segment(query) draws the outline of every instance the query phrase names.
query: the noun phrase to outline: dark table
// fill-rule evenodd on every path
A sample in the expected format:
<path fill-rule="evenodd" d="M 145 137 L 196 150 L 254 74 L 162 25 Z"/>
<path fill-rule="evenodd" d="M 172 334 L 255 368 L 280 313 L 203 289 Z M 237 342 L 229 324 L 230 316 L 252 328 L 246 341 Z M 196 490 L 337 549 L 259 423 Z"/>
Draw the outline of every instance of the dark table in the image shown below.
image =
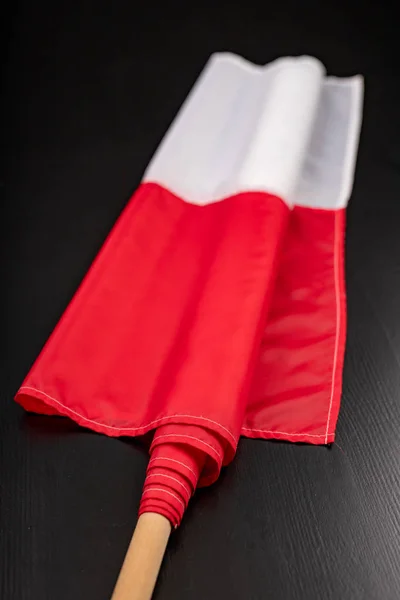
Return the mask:
<path fill-rule="evenodd" d="M 241 441 L 236 459 L 213 487 L 197 493 L 179 530 L 172 536 L 155 595 L 156 600 L 267 600 L 397 600 L 400 596 L 400 111 L 398 24 L 388 5 L 278 2 L 261 8 L 195 4 L 184 7 L 127 2 L 29 2 L 22 0 L 11 5 L 3 54 L 3 82 L 2 243 L 1 295 L 2 299 L 0 435 L 0 600 L 108 600 L 135 522 L 148 457 L 138 443 L 99 436 L 64 419 L 26 415 L 11 399 L 135 187 L 154 150 L 212 50 L 232 50 L 262 64 L 282 55 L 306 53 L 318 56 L 334 75 L 361 73 L 366 77 L 365 113 L 354 192 L 348 213 L 347 251 L 348 337 L 342 408 L 335 445 L 331 448 L 247 440 Z"/>

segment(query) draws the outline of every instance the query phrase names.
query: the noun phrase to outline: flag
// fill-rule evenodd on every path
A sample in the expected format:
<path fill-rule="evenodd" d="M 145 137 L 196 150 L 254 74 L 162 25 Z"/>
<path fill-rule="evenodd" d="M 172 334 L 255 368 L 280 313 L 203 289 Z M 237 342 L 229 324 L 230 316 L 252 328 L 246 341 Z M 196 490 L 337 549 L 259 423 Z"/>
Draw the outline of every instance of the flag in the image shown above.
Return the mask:
<path fill-rule="evenodd" d="M 340 79 L 327 77 L 321 63 L 312 57 L 282 58 L 264 67 L 255 66 L 232 54 L 213 54 L 154 155 L 140 185 L 116 223 L 82 283 L 15 397 L 28 411 L 69 417 L 83 426 L 111 436 L 139 436 L 153 431 L 149 463 L 140 512 L 159 512 L 177 526 L 196 487 L 216 481 L 222 467 L 233 459 L 240 436 L 323 444 L 333 442 L 340 403 L 346 328 L 344 260 L 345 209 L 351 193 L 362 111 L 362 80 L 358 77 Z"/>

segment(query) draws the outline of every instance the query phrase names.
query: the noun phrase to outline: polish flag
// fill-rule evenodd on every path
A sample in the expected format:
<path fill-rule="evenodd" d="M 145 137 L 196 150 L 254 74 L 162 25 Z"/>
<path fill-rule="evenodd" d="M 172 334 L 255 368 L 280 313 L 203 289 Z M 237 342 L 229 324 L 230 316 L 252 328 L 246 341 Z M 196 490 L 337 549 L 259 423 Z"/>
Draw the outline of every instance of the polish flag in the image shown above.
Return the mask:
<path fill-rule="evenodd" d="M 139 436 L 152 431 L 149 465 L 139 512 L 159 512 L 177 526 L 196 487 L 216 481 L 222 467 L 233 459 L 240 436 L 321 444 L 333 443 L 340 403 L 346 328 L 344 261 L 345 210 L 352 188 L 362 110 L 362 78 L 328 78 L 320 61 L 309 57 L 283 58 L 261 68 L 231 54 L 213 54 L 149 164 L 142 181 L 111 232 L 82 283 L 17 393 L 16 400 L 29 411 L 69 417 L 82 426 L 110 436 Z"/>

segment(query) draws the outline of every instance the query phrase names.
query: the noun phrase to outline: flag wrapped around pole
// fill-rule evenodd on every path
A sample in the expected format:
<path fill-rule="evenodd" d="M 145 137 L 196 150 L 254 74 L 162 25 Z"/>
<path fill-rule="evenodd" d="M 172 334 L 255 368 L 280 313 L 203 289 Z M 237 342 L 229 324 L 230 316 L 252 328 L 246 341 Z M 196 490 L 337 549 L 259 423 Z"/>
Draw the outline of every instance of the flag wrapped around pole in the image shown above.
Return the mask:
<path fill-rule="evenodd" d="M 325 444 L 333 441 L 340 402 L 346 323 L 343 252 L 346 206 L 351 193 L 362 111 L 362 78 L 356 77 L 341 79 L 326 77 L 322 63 L 311 57 L 284 58 L 264 67 L 255 66 L 232 54 L 213 54 L 150 163 L 142 181 L 111 232 L 85 278 L 15 397 L 28 411 L 67 416 L 83 426 L 111 436 L 138 436 L 153 431 L 149 464 L 139 513 L 159 513 L 176 528 L 196 487 L 216 481 L 221 468 L 233 459 L 240 436 Z"/>

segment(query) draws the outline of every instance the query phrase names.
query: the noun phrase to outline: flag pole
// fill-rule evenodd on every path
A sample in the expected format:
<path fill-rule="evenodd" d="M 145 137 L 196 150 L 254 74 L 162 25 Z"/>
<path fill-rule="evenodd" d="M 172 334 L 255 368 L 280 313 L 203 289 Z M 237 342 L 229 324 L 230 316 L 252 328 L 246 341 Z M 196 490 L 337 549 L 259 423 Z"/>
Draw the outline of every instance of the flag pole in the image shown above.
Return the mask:
<path fill-rule="evenodd" d="M 143 513 L 139 518 L 114 590 L 111 600 L 150 600 L 153 592 L 166 548 L 171 531 L 171 525 L 168 519 L 158 513 Z"/>

